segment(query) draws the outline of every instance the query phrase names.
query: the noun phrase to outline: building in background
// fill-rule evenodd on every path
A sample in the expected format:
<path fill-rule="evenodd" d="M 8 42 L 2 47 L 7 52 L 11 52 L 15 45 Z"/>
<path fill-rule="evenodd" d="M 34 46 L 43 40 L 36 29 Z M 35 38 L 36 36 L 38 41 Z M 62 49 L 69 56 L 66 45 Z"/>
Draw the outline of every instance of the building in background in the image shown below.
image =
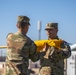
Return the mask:
<path fill-rule="evenodd" d="M 67 59 L 67 75 L 76 75 L 76 44 L 72 44 L 74 45 L 71 45 L 72 52 L 70 53 L 72 53 L 70 58 Z"/>

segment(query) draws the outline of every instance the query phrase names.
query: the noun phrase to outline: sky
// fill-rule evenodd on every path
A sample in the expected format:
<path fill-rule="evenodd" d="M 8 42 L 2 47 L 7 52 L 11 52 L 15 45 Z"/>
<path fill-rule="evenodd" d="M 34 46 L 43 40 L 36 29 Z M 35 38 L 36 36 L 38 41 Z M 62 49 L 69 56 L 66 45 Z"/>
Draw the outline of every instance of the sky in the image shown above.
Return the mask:
<path fill-rule="evenodd" d="M 24 15 L 29 17 L 30 19 L 30 21 L 31 25 L 27 34 L 32 40 L 37 40 L 39 39 L 38 34 L 39 34 L 38 31 L 38 21 L 41 21 L 41 39 L 47 39 L 47 36 L 45 30 L 44 30 L 47 23 L 50 22 L 57 22 L 58 24 L 59 29 L 57 30 L 59 30 L 58 33 L 59 38 L 63 39 L 70 43 L 75 44 L 76 42 L 76 0 L 0 0 L 0 46 L 5 45 L 6 45 L 6 37 L 8 34 L 9 33 L 13 33 L 17 32 L 17 28 L 16 25 L 17 21 L 17 17 L 20 15 Z M 5 52 L 5 49 L 2 50 L 1 48 L 1 50 Z"/>

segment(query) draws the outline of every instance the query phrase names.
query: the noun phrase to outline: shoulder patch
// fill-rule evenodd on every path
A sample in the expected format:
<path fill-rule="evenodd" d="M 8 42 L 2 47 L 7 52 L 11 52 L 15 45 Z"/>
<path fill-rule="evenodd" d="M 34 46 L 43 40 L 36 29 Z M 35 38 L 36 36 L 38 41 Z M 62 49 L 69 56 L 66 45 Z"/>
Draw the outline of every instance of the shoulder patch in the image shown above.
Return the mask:
<path fill-rule="evenodd" d="M 22 37 L 20 37 L 17 35 L 13 33 L 9 33 L 7 37 L 7 43 L 8 47 L 15 48 L 17 50 L 22 48 L 25 42 Z"/>

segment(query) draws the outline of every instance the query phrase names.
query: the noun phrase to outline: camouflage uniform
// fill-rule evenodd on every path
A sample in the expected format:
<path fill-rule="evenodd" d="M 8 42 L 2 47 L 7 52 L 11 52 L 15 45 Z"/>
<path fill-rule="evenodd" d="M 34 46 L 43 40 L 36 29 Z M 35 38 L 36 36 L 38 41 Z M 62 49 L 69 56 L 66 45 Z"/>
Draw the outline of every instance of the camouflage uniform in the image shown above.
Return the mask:
<path fill-rule="evenodd" d="M 41 53 L 41 54 L 40 57 L 41 55 L 40 60 L 40 64 L 41 66 L 39 71 L 39 75 L 64 75 L 64 59 L 70 57 L 71 55 L 71 51 L 69 46 L 67 42 L 64 41 L 61 45 L 61 49 L 60 52 L 57 48 L 53 47 L 49 47 L 47 51 L 43 53 Z M 47 28 L 49 28 L 51 27 L 51 25 L 48 25 Z M 57 36 L 55 39 L 59 39 Z M 53 23 L 52 26 L 52 27 L 54 27 Z M 55 27 L 57 27 L 56 24 Z M 50 26 L 50 27 L 49 27 L 49 26 Z"/>
<path fill-rule="evenodd" d="M 26 75 L 30 74 L 28 73 L 29 59 L 30 59 L 34 62 L 38 60 L 39 58 L 39 57 L 36 51 L 36 46 L 32 40 L 28 37 L 27 36 L 22 34 L 23 33 L 18 32 L 16 33 L 12 33 L 7 36 L 7 47 L 8 45 L 7 51 L 6 64 L 5 71 L 5 75 Z"/>

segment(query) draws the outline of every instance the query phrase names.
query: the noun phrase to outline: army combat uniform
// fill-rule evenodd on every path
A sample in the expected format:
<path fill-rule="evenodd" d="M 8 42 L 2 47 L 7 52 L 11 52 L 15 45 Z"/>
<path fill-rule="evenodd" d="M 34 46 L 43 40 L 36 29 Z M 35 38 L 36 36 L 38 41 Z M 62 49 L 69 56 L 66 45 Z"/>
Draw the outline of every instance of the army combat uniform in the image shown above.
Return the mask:
<path fill-rule="evenodd" d="M 64 41 L 61 45 L 62 50 L 61 48 L 60 52 L 57 48 L 53 47 L 49 47 L 47 51 L 45 52 L 47 53 L 43 53 L 40 58 L 40 62 L 41 66 L 39 71 L 39 75 L 64 75 L 64 59 L 70 57 L 71 55 L 71 51 L 69 45 L 68 46 L 67 42 Z M 57 37 L 57 39 L 58 39 L 58 38 Z"/>
<path fill-rule="evenodd" d="M 34 43 L 29 37 L 25 36 L 22 34 L 18 32 L 14 34 L 9 34 L 7 38 L 7 43 L 8 47 L 7 51 L 6 64 L 6 75 L 20 75 L 21 72 L 22 73 L 23 73 L 25 74 L 21 74 L 22 75 L 25 75 L 26 72 L 26 75 L 29 74 L 28 73 L 29 59 L 30 59 L 35 62 L 36 61 L 39 59 L 38 55 L 36 51 L 36 45 Z"/>

